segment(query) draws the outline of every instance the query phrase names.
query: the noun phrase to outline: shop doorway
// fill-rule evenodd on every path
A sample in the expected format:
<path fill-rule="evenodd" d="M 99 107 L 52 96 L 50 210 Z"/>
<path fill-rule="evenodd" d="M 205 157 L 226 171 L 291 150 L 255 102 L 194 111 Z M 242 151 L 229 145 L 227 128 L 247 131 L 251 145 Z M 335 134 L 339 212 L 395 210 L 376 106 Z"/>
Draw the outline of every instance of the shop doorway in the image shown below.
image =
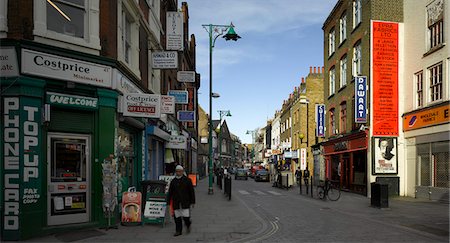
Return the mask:
<path fill-rule="evenodd" d="M 48 217 L 47 219 L 48 225 L 58 225 L 78 223 L 89 222 L 90 218 L 90 167 L 91 163 L 90 146 L 90 135 L 57 133 L 49 133 L 47 144 L 48 172 L 48 188 L 47 205 Z"/>
<path fill-rule="evenodd" d="M 346 153 L 342 155 L 341 167 L 341 183 L 342 189 L 346 190 L 350 189 L 351 180 L 350 177 L 351 168 L 350 159 L 350 155 L 347 153 Z"/>

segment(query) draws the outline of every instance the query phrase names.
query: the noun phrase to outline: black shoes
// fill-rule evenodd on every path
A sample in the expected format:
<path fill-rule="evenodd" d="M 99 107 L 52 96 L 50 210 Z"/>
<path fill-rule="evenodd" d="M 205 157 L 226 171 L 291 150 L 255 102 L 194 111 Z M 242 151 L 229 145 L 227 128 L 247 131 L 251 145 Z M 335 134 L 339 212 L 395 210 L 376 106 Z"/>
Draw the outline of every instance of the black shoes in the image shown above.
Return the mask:
<path fill-rule="evenodd" d="M 189 226 L 191 225 L 187 226 L 187 233 L 188 235 L 191 231 L 191 226 Z"/>
<path fill-rule="evenodd" d="M 174 235 L 174 237 L 176 237 L 182 235 L 182 233 L 180 232 L 176 232 Z"/>

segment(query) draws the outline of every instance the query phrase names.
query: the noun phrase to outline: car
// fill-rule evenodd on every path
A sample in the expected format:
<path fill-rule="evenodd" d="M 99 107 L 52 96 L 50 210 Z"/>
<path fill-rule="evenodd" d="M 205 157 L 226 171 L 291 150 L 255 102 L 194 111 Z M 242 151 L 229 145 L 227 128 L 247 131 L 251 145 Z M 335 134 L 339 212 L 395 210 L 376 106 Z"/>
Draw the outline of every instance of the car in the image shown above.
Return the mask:
<path fill-rule="evenodd" d="M 255 174 L 255 178 L 254 176 L 255 181 L 264 181 L 268 182 L 269 180 L 269 174 L 267 170 L 257 170 Z"/>
<path fill-rule="evenodd" d="M 240 168 L 236 170 L 235 176 L 235 180 L 243 178 L 242 179 L 248 180 L 248 176 L 247 171 L 249 170 Z"/>
<path fill-rule="evenodd" d="M 254 178 L 256 174 L 256 171 L 264 169 L 264 167 L 260 165 L 255 165 L 253 166 L 252 166 L 250 174 L 251 179 L 252 178 Z"/>

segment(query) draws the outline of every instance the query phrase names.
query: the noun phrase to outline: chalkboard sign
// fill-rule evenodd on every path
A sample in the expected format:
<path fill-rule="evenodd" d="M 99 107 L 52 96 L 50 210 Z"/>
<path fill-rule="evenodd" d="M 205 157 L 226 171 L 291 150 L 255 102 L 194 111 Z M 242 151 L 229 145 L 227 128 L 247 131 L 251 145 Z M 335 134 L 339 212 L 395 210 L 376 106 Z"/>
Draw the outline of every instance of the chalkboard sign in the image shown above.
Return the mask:
<path fill-rule="evenodd" d="M 399 184 L 400 178 L 398 177 L 376 177 L 376 182 L 380 183 L 381 184 L 387 184 L 388 186 L 388 192 L 389 196 L 398 196 L 399 194 Z"/>

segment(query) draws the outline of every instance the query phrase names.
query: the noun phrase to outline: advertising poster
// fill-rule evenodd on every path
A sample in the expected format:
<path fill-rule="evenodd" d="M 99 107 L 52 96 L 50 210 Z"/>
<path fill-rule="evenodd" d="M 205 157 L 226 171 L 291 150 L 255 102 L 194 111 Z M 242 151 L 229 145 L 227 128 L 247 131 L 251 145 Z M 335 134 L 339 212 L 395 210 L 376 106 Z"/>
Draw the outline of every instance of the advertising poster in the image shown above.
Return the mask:
<path fill-rule="evenodd" d="M 399 54 L 398 43 L 398 34 L 399 24 L 392 22 L 372 21 L 372 28 L 372 86 L 373 92 L 372 115 L 373 136 L 385 136 L 389 137 L 398 136 L 399 131 L 398 118 L 399 120 L 398 103 L 398 58 Z"/>
<path fill-rule="evenodd" d="M 398 174 L 397 166 L 398 162 L 397 157 L 397 137 L 374 137 L 373 140 L 372 147 L 373 151 L 372 155 L 373 159 L 372 168 L 372 174 Z"/>
<path fill-rule="evenodd" d="M 141 192 L 125 192 L 123 193 L 122 202 L 122 223 L 140 223 L 141 221 L 141 207 L 142 197 Z"/>

